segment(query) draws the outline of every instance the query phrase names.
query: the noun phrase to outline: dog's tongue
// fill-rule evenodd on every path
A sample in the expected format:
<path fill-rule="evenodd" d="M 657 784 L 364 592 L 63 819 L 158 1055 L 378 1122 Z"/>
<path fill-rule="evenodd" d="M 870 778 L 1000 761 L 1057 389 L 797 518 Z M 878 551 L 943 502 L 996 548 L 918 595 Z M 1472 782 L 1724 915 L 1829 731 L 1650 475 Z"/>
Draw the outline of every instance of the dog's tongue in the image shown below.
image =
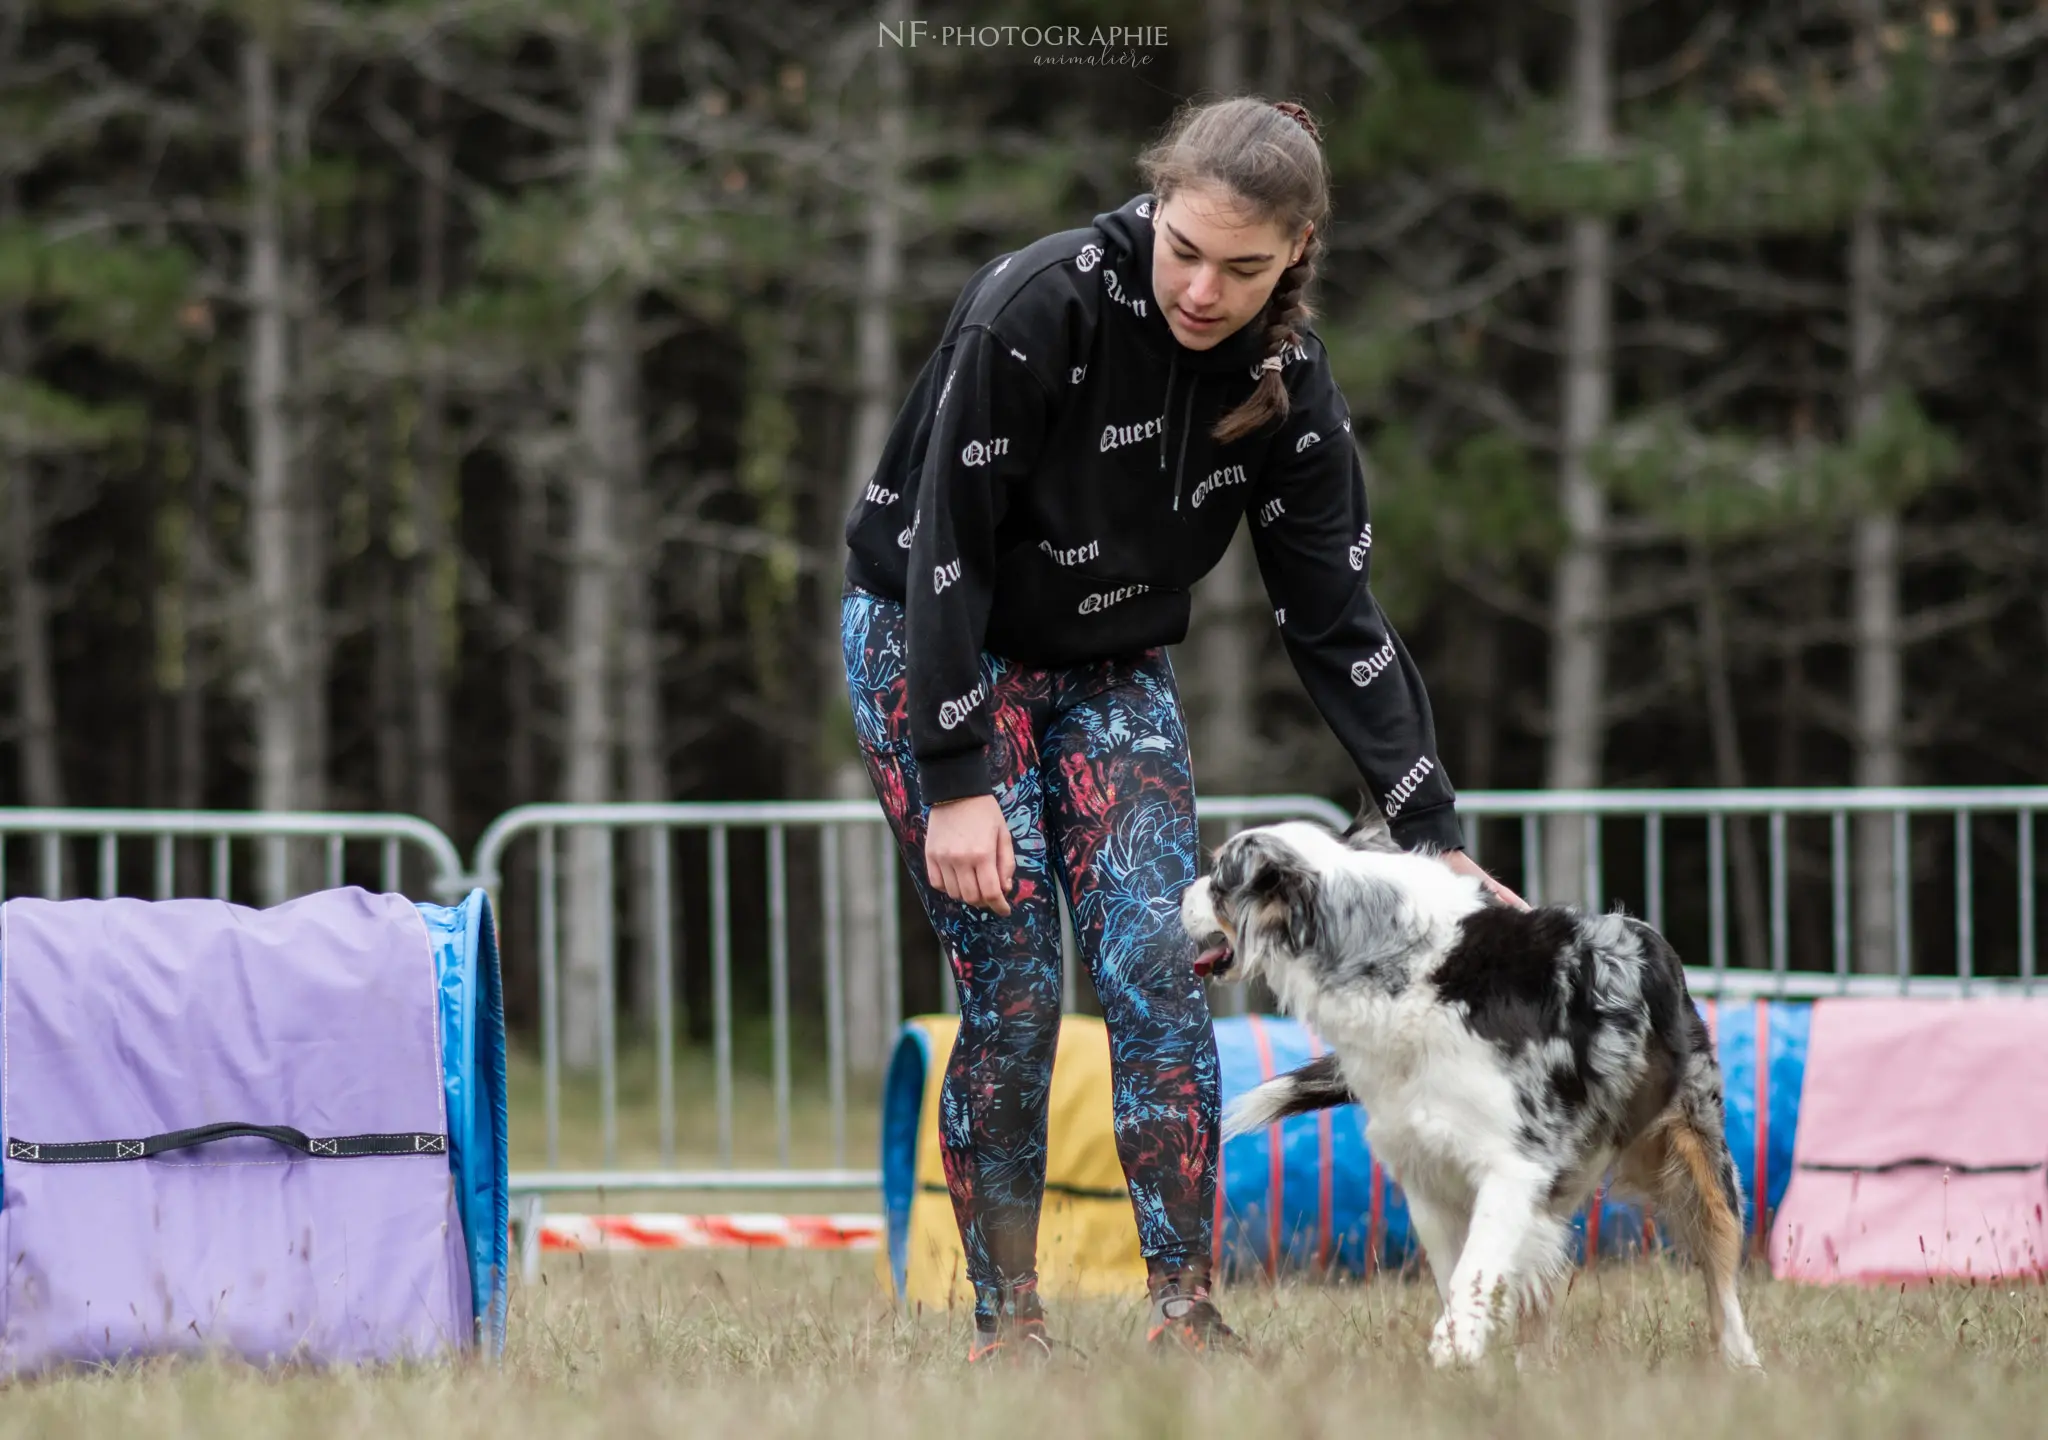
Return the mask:
<path fill-rule="evenodd" d="M 1197 957 L 1194 963 L 1194 969 L 1197 977 L 1208 977 L 1219 962 L 1231 954 L 1229 943 L 1220 943 L 1205 951 Z"/>

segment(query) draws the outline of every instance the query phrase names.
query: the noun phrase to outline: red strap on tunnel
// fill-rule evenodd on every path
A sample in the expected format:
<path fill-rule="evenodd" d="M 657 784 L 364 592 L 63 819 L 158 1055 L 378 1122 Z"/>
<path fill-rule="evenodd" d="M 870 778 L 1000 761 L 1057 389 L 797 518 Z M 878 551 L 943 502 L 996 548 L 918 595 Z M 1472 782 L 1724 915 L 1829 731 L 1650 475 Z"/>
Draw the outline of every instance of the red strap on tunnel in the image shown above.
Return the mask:
<path fill-rule="evenodd" d="M 1284 1198 L 1284 1159 L 1281 1122 L 1276 1122 L 1269 1127 L 1268 1140 L 1269 1156 L 1268 1251 L 1266 1267 L 1269 1278 L 1277 1276 L 1282 1228 L 1282 1213 Z M 1254 1013 L 1247 1017 L 1259 1058 L 1262 1082 L 1274 1078 L 1274 1065 L 1270 1043 L 1262 1019 Z"/>
<path fill-rule="evenodd" d="M 1326 1108 L 1317 1113 L 1319 1162 L 1318 1179 L 1318 1236 L 1316 1266 L 1319 1273 L 1328 1273 L 1332 1240 L 1333 1180 L 1334 1158 L 1333 1111 Z M 1324 1053 L 1324 1047 L 1313 1031 L 1308 1031 L 1311 1058 L 1318 1058 Z"/>
<path fill-rule="evenodd" d="M 1753 1213 L 1754 1217 L 1753 1232 L 1760 1252 L 1764 1248 L 1768 1230 L 1768 1199 L 1770 1016 L 1768 999 L 1758 998 L 1755 1002 L 1755 1107 L 1756 1111 Z"/>

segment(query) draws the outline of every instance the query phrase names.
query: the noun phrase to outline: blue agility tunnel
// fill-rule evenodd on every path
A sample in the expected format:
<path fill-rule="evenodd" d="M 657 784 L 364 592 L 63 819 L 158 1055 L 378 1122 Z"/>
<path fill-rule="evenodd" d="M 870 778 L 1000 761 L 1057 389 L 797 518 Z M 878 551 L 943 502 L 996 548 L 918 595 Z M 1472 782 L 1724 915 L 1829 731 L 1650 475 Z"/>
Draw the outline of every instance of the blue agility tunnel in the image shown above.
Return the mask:
<path fill-rule="evenodd" d="M 1373 1160 L 1364 1138 L 1364 1113 L 1357 1105 L 1300 1116 L 1225 1143 L 1217 1218 L 1219 1268 L 1230 1274 L 1305 1272 L 1359 1276 L 1412 1264 L 1419 1258 L 1401 1191 Z M 1761 1238 L 1790 1178 L 1811 1017 L 1811 1004 L 1760 1000 L 1700 1005 L 1714 1036 L 1725 1085 L 1728 1139 L 1744 1183 L 1746 1231 Z M 1279 1017 L 1250 1015 L 1215 1022 L 1225 1105 L 1263 1081 L 1314 1058 L 1322 1047 L 1301 1023 Z M 1635 1254 L 1656 1241 L 1653 1227 L 1637 1207 L 1603 1199 L 1577 1218 L 1580 1257 Z"/>
<path fill-rule="evenodd" d="M 501 968 L 488 892 L 476 888 L 456 907 L 418 902 L 434 959 L 442 1050 L 443 1084 L 451 1137 L 450 1161 L 463 1224 L 477 1339 L 493 1357 L 502 1349 L 506 1321 L 510 1211 L 506 1041 Z"/>

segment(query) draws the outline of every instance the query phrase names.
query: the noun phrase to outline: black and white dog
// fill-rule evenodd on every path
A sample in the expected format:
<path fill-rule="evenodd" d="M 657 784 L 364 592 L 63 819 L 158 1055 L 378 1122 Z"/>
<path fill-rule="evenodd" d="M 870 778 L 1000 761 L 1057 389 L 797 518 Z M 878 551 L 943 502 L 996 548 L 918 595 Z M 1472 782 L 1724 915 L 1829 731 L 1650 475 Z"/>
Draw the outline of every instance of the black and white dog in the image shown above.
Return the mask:
<path fill-rule="evenodd" d="M 1617 1189 L 1650 1202 L 1705 1271 L 1709 1330 L 1727 1365 L 1761 1369 L 1736 1296 L 1743 1223 L 1738 1175 L 1725 1141 L 1721 1075 L 1705 1028 L 1689 997 L 1679 956 L 1651 926 L 1621 914 L 1588 916 L 1561 905 L 1513 910 L 1429 854 L 1404 852 L 1370 812 L 1342 835 L 1310 822 L 1247 829 L 1219 849 L 1212 872 L 1184 892 L 1182 924 L 1203 948 L 1197 969 L 1221 979 L 1264 978 L 1285 1011 L 1313 1027 L 1332 1052 L 1239 1098 L 1226 1118 L 1226 1137 L 1357 1098 L 1366 1111 L 1368 1145 L 1401 1187 L 1444 1305 L 1429 1347 L 1436 1365 L 1477 1362 L 1499 1317 L 1518 1322 L 1518 1361 L 1551 1355 L 1555 1304 L 1570 1270 L 1570 1221 L 1612 1167 Z"/>

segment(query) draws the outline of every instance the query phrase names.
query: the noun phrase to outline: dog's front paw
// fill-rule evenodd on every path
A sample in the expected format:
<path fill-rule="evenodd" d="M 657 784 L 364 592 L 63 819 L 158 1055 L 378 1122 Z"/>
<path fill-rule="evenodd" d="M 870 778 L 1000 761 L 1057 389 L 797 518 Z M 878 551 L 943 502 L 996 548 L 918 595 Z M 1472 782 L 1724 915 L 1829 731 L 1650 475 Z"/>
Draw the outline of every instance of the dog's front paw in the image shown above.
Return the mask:
<path fill-rule="evenodd" d="M 1441 1370 L 1455 1367 L 1460 1361 L 1449 1335 L 1440 1321 L 1432 1335 L 1428 1350 L 1429 1359 L 1434 1367 Z"/>
<path fill-rule="evenodd" d="M 1484 1341 L 1469 1320 L 1461 1324 L 1449 1311 L 1440 1317 L 1433 1330 L 1428 1352 L 1432 1365 L 1439 1370 L 1475 1365 L 1483 1354 Z"/>

